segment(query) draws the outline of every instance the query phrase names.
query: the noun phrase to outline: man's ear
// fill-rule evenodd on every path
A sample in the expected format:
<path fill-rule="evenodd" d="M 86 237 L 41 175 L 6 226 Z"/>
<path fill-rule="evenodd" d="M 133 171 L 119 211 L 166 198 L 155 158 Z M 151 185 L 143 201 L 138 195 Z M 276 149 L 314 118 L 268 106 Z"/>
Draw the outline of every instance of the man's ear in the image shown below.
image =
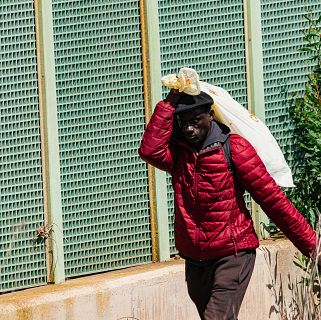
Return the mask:
<path fill-rule="evenodd" d="M 211 120 L 214 120 L 215 114 L 214 110 L 212 108 L 209 112 L 209 114 L 211 118 Z"/>

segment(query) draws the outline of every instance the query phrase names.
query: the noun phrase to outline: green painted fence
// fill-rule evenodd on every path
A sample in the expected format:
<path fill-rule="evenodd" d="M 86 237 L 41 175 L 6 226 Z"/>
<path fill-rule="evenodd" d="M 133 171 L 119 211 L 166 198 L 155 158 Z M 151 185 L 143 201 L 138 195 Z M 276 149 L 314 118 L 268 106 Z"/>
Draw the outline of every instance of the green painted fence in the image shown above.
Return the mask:
<path fill-rule="evenodd" d="M 34 0 L 15 1 L 0 1 L 0 95 L 1 134 L 0 201 L 1 230 L 0 235 L 0 293 L 48 283 L 46 265 L 49 260 L 44 244 L 34 244 L 36 228 L 45 224 L 45 196 L 54 201 L 55 192 L 61 193 L 62 204 L 58 213 L 63 222 L 63 230 L 54 237 L 64 236 L 61 245 L 49 238 L 46 242 L 55 248 L 54 252 L 63 252 L 64 270 L 67 278 L 123 268 L 152 262 L 152 227 L 150 219 L 150 185 L 146 164 L 138 157 L 137 150 L 145 125 L 145 99 L 147 91 L 160 92 L 160 79 L 148 83 L 144 69 L 147 64 L 159 63 L 162 75 L 177 72 L 181 66 L 196 67 L 202 80 L 224 87 L 245 107 L 249 106 L 247 90 L 254 83 L 248 82 L 249 62 L 247 53 L 245 7 L 242 0 L 203 1 L 187 0 L 174 1 L 153 0 L 153 7 L 145 6 L 158 15 L 160 34 L 149 34 L 147 40 L 153 51 L 143 51 L 144 16 L 141 9 L 146 0 L 93 0 L 87 1 L 57 0 L 47 1 L 46 5 L 52 5 L 53 41 L 51 55 L 54 61 L 55 69 L 48 79 L 55 79 L 56 101 L 50 101 L 57 106 L 58 119 L 55 145 L 59 147 L 59 187 L 54 190 L 44 187 L 42 137 L 40 133 L 39 88 Z M 308 67 L 303 63 L 304 55 L 296 51 L 303 43 L 302 36 L 306 26 L 304 15 L 308 8 L 316 15 L 321 14 L 321 3 L 317 1 L 275 1 L 261 0 L 261 18 L 263 51 L 258 53 L 263 62 L 263 81 L 265 105 L 261 106 L 268 125 L 281 145 L 288 160 L 293 163 L 292 127 L 288 115 L 288 100 L 291 93 L 302 89 Z M 163 252 L 176 253 L 173 232 L 173 197 L 167 176 L 168 212 L 157 212 L 158 217 L 169 214 L 169 243 L 161 244 Z M 168 238 L 161 232 L 157 241 Z M 48 128 L 44 128 L 45 134 L 50 135 Z"/>
<path fill-rule="evenodd" d="M 36 228 L 44 224 L 42 173 L 38 103 L 38 93 L 36 55 L 35 24 L 33 5 L 33 1 L 25 1 L 15 2 L 9 0 L 0 2 L 0 105 L 0 157 L 1 161 L 0 170 L 0 217 L 1 221 L 0 232 L 0 292 L 46 284 L 46 265 L 43 245 L 35 246 L 33 240 Z"/>
<path fill-rule="evenodd" d="M 143 83 L 139 1 L 61 1 L 53 0 L 55 50 L 61 169 L 65 262 L 66 273 L 68 277 L 122 268 L 144 263 L 151 262 L 151 237 L 149 213 L 148 184 L 146 166 L 139 158 L 137 151 L 144 126 Z"/>
<path fill-rule="evenodd" d="M 304 44 L 303 36 L 308 27 L 308 23 L 304 16 L 311 11 L 315 17 L 321 15 L 321 1 L 315 0 L 281 1 L 267 0 L 261 0 L 262 20 L 262 40 L 263 44 L 264 78 L 266 119 L 266 123 L 282 148 L 284 154 L 290 165 L 293 165 L 293 147 L 295 142 L 293 139 L 293 126 L 289 118 L 289 102 L 294 93 L 303 91 L 309 69 L 309 65 L 304 60 L 307 56 L 303 53 L 298 51 Z"/>

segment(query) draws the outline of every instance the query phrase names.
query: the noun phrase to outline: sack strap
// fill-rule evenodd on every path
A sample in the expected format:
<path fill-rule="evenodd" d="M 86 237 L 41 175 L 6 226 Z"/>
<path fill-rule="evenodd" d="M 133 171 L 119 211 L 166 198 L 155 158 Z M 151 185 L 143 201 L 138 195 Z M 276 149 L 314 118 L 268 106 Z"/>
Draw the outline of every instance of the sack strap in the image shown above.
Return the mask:
<path fill-rule="evenodd" d="M 228 169 L 233 175 L 234 171 L 233 168 L 233 164 L 231 154 L 231 152 L 230 137 L 228 136 L 225 142 L 221 144 L 223 151 L 225 157 L 228 164 Z"/>

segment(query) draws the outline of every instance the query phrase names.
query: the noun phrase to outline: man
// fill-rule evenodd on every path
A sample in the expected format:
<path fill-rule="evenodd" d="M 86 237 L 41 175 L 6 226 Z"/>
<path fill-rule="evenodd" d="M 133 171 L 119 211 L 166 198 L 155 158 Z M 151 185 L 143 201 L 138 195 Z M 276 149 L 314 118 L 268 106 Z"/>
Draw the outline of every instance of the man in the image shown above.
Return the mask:
<path fill-rule="evenodd" d="M 143 136 L 139 152 L 142 159 L 156 167 L 171 174 L 175 203 L 175 243 L 180 255 L 186 260 L 186 278 L 189 295 L 195 304 L 201 318 L 207 320 L 225 320 L 237 319 L 240 307 L 253 270 L 255 259 L 255 250 L 259 245 L 250 214 L 245 205 L 243 194 L 246 189 L 267 214 L 304 255 L 312 257 L 316 246 L 316 236 L 313 230 L 283 193 L 269 174 L 253 147 L 241 136 L 229 133 L 229 128 L 215 121 L 211 106 L 214 100 L 207 94 L 202 92 L 196 97 L 172 90 L 164 101 L 158 103 Z M 230 148 L 231 165 L 229 165 L 226 150 Z"/>

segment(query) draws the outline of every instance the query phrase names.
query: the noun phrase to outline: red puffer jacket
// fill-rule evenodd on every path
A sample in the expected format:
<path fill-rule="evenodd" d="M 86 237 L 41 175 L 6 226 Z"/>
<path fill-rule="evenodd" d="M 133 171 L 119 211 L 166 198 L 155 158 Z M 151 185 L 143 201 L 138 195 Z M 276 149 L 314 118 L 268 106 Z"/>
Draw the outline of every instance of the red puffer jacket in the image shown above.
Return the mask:
<path fill-rule="evenodd" d="M 245 205 L 243 197 L 244 190 L 248 191 L 271 219 L 305 256 L 311 256 L 315 249 L 316 241 L 316 236 L 314 231 L 283 193 L 269 174 L 261 160 L 254 149 L 247 140 L 236 134 L 230 135 L 232 161 L 234 166 L 234 173 L 230 173 L 220 143 L 224 136 L 222 132 L 211 133 L 213 138 L 209 145 L 205 145 L 198 154 L 180 140 L 176 141 L 172 140 L 174 107 L 167 101 L 161 101 L 157 105 L 145 132 L 139 149 L 139 153 L 143 160 L 162 170 L 169 172 L 172 176 L 172 183 L 174 191 L 175 209 L 175 244 L 181 255 L 196 260 L 205 260 L 214 259 L 244 250 L 257 248 L 259 243 L 253 227 L 251 216 Z"/>

